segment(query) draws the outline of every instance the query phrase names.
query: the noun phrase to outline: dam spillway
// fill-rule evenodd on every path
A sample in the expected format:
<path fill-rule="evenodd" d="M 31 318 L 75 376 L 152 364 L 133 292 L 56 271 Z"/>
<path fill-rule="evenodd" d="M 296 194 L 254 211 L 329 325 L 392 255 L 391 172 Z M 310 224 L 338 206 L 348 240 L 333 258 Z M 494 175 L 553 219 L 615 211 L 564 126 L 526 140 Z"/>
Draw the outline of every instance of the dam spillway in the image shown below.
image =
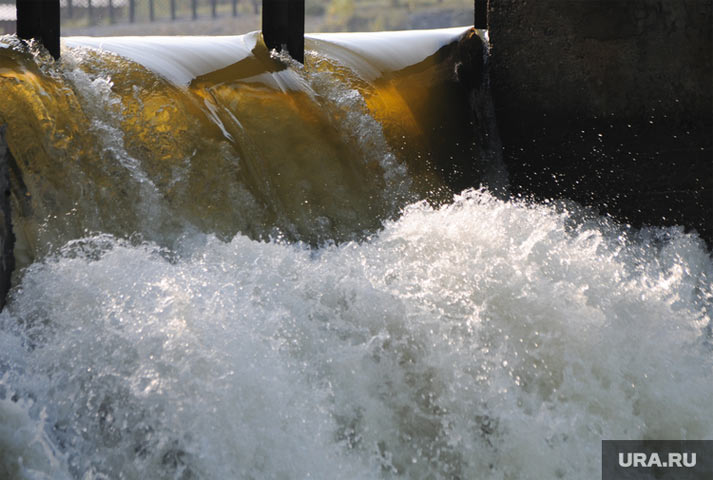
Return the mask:
<path fill-rule="evenodd" d="M 446 190 L 435 160 L 445 157 L 449 166 L 473 166 L 474 130 L 466 92 L 453 77 L 454 59 L 444 47 L 462 35 L 464 28 L 420 34 L 370 34 L 356 42 L 351 34 L 312 36 L 307 44 L 326 53 L 311 55 L 306 68 L 272 58 L 255 33 L 237 37 L 200 38 L 68 38 L 60 66 L 46 65 L 16 45 L 3 49 L 3 96 L 7 99 L 0 114 L 10 127 L 7 138 L 17 162 L 16 203 L 17 260 L 27 265 L 46 246 L 81 236 L 87 230 L 123 235 L 139 232 L 147 239 L 166 243 L 190 227 L 229 238 L 240 232 L 258 240 L 281 235 L 313 244 L 347 239 L 357 232 L 370 232 L 408 203 Z M 394 36 L 391 49 L 379 48 L 379 42 Z"/>
<path fill-rule="evenodd" d="M 0 39 L 0 123 L 8 124 L 8 141 L 16 162 L 10 170 L 19 268 L 8 306 L 0 315 L 0 471 L 9 478 L 344 478 L 597 478 L 601 438 L 713 437 L 711 327 L 713 265 L 701 239 L 678 228 L 632 229 L 568 201 L 537 203 L 492 194 L 488 187 L 503 185 L 502 170 L 482 148 L 483 131 L 459 72 L 457 45 L 468 29 L 426 32 L 307 36 L 305 67 L 268 52 L 257 35 L 194 39 L 66 38 L 59 64 L 7 36 Z M 459 190 L 464 178 L 483 188 Z"/>

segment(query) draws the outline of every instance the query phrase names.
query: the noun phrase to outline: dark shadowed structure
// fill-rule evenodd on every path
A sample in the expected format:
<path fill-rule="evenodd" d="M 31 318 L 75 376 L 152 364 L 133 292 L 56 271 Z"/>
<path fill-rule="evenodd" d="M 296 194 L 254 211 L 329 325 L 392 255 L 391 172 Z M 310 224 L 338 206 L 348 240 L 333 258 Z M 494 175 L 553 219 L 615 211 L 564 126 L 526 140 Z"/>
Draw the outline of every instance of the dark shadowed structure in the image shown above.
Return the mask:
<path fill-rule="evenodd" d="M 516 193 L 533 194 L 539 198 L 568 197 L 635 225 L 682 225 L 697 230 L 710 243 L 713 238 L 713 165 L 711 145 L 713 108 L 711 63 L 713 12 L 711 0 L 542 0 L 528 3 L 519 0 L 489 0 L 489 24 L 492 47 L 491 86 L 511 184 Z"/>
<path fill-rule="evenodd" d="M 13 251 L 15 239 L 12 229 L 10 198 L 9 169 L 13 160 L 5 139 L 5 126 L 0 124 L 0 311 L 4 307 L 7 295 L 11 285 L 11 276 L 15 267 L 15 263 Z"/>
<path fill-rule="evenodd" d="M 286 49 L 294 59 L 300 62 L 304 62 L 304 40 L 305 4 L 304 0 L 263 0 L 262 21 L 262 31 L 265 42 L 269 49 L 281 50 Z"/>
<path fill-rule="evenodd" d="M 17 33 L 20 38 L 27 39 L 36 39 L 40 41 L 55 59 L 59 58 L 60 14 L 60 4 L 59 0 L 17 0 Z"/>

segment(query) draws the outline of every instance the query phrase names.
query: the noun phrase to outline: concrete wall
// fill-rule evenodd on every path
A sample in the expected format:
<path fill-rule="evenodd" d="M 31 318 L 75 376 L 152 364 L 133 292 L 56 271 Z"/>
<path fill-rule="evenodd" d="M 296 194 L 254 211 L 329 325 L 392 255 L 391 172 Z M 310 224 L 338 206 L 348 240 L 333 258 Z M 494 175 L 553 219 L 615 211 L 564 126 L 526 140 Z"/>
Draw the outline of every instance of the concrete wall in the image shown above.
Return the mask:
<path fill-rule="evenodd" d="M 712 0 L 490 0 L 488 13 L 491 44 L 491 82 L 494 104 L 512 186 L 516 192 L 533 194 L 538 197 L 568 197 L 634 224 L 670 225 L 681 224 L 698 231 L 710 243 L 713 238 L 713 110 L 712 39 L 713 11 Z"/>

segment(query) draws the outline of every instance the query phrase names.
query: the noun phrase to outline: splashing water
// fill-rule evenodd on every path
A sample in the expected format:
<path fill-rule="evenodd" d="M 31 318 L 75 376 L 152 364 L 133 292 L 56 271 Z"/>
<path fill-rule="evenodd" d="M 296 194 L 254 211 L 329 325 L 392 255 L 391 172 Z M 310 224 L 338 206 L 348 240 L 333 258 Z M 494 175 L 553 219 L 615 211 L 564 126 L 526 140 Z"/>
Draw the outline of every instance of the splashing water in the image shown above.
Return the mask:
<path fill-rule="evenodd" d="M 411 42 L 420 54 L 400 55 L 408 47 L 367 56 L 362 50 L 350 51 L 347 40 L 317 38 L 309 41 L 306 67 L 269 53 L 256 34 L 214 40 L 214 56 L 206 55 L 212 38 L 66 39 L 61 62 L 55 64 L 12 37 L 2 37 L 0 52 L 0 95 L 12 100 L 0 105 L 0 122 L 9 124 L 8 141 L 17 161 L 13 194 L 19 263 L 24 266 L 62 244 L 94 230 L 125 237 L 138 231 L 147 239 L 169 246 L 188 230 L 213 233 L 226 240 L 240 232 L 256 239 L 283 237 L 316 245 L 366 235 L 409 203 L 427 197 L 437 201 L 450 195 L 437 169 L 437 158 L 474 165 L 475 140 L 466 91 L 455 79 L 453 49 L 464 29 L 422 34 L 429 42 Z M 134 57 L 139 63 L 92 47 L 109 48 Z M 405 69 L 403 57 L 416 62 Z M 174 52 L 185 53 L 181 63 Z"/>
<path fill-rule="evenodd" d="M 438 171 L 418 168 L 408 160 L 437 151 L 422 132 L 428 107 L 416 108 L 403 80 L 378 85 L 354 73 L 358 65 L 313 52 L 304 72 L 296 65 L 276 73 L 302 81 L 298 96 L 248 82 L 237 87 L 223 82 L 219 71 L 196 77 L 190 87 L 178 87 L 119 57 L 72 51 L 61 72 L 33 73 L 43 89 L 50 83 L 66 96 L 31 99 L 60 114 L 70 100 L 82 110 L 88 139 L 68 141 L 68 149 L 102 148 L 64 168 L 90 179 L 116 178 L 99 188 L 66 180 L 82 194 L 65 193 L 68 205 L 77 204 L 76 224 L 42 219 L 51 206 L 33 194 L 31 219 L 45 222 L 46 239 L 62 231 L 60 247 L 33 254 L 0 320 L 0 477 L 15 479 L 223 479 L 396 479 L 588 479 L 600 477 L 600 441 L 615 438 L 713 438 L 713 262 L 700 238 L 674 228 L 633 231 L 569 203 L 533 205 L 523 201 L 497 199 L 484 189 L 464 191 L 445 204 L 434 202 L 427 189 L 440 186 Z M 251 148 L 261 150 L 280 140 L 259 137 L 270 115 L 285 115 L 296 104 L 301 120 L 327 118 L 340 138 L 335 147 L 314 146 L 321 163 L 336 151 L 355 152 L 343 164 L 372 180 L 374 206 L 347 219 L 364 190 L 338 190 L 352 201 L 332 207 L 328 193 L 309 198 L 316 210 L 301 210 L 275 179 L 285 174 L 294 182 L 319 179 L 319 168 L 298 176 L 286 156 L 280 169 L 254 171 L 231 184 L 224 165 L 249 163 Z M 212 178 L 217 189 L 235 188 L 226 209 L 205 202 L 193 191 Z M 38 184 L 41 176 L 22 171 L 29 189 L 59 200 L 62 189 Z M 91 71 L 117 64 L 146 83 L 130 83 L 115 66 L 111 78 Z M 272 205 L 259 229 L 240 219 L 261 216 L 261 205 Z M 126 203 L 111 190 L 119 180 L 126 181 Z M 93 212 L 100 217 L 90 227 L 104 233 L 82 234 Z M 162 132 L 161 109 L 166 108 L 172 131 Z M 288 234 L 278 238 L 258 234 L 276 227 Z M 324 189 L 339 189 L 338 171 Z M 260 112 L 251 101 L 269 110 L 264 119 L 252 118 Z M 202 144 L 195 125 L 211 133 Z M 189 214 L 192 200 L 207 212 Z M 31 157 L 19 147 L 19 163 Z M 271 168 L 256 161 L 250 168 Z"/>

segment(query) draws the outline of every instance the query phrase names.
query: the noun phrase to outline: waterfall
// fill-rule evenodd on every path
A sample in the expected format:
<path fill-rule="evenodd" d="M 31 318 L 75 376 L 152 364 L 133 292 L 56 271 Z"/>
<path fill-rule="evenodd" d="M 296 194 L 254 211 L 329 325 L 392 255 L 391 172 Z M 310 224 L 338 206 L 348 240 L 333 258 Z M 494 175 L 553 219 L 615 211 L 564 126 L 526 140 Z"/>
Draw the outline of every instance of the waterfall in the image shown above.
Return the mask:
<path fill-rule="evenodd" d="M 427 31 L 308 35 L 304 66 L 266 48 L 257 33 L 233 37 L 64 38 L 60 62 L 10 36 L 0 37 L 0 114 L 15 161 L 10 170 L 18 268 L 8 305 L 0 315 L 0 479 L 443 479 L 598 478 L 602 438 L 713 438 L 712 261 L 701 239 L 676 227 L 633 229 L 567 201 L 538 203 L 504 196 L 506 182 L 485 78 L 463 55 L 464 41 L 478 41 L 468 28 Z"/>

